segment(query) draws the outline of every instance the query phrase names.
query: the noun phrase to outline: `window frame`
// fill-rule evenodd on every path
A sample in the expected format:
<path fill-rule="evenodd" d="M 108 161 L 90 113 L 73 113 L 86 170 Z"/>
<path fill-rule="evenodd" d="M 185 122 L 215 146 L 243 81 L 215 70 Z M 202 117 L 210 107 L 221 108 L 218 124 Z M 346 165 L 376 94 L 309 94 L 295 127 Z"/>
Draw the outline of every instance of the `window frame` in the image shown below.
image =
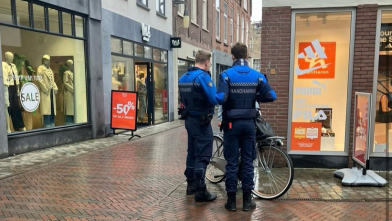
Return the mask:
<path fill-rule="evenodd" d="M 245 32 L 244 28 L 244 24 L 245 26 L 244 21 L 244 17 L 241 17 L 241 43 L 244 43 L 244 30 Z"/>
<path fill-rule="evenodd" d="M 224 2 L 224 8 L 223 13 L 224 17 L 223 20 L 224 18 L 223 25 L 224 26 L 223 35 L 224 43 L 227 44 L 228 42 L 228 3 L 226 1 L 222 1 Z"/>
<path fill-rule="evenodd" d="M 156 0 L 157 7 L 156 9 L 156 13 L 159 15 L 166 16 L 166 0 Z M 161 7 L 159 6 L 163 5 L 163 12 L 164 13 L 160 12 Z"/>
<path fill-rule="evenodd" d="M 194 25 L 198 25 L 198 11 L 197 2 L 199 1 L 195 0 L 191 0 L 191 23 L 196 24 Z"/>
<path fill-rule="evenodd" d="M 142 2 L 143 0 L 137 0 L 136 3 L 141 6 L 147 7 L 148 9 L 148 0 L 144 0 L 147 2 L 145 4 Z"/>
<path fill-rule="evenodd" d="M 236 21 L 237 28 L 236 41 L 239 42 L 240 42 L 239 39 L 239 29 L 240 21 L 239 17 L 240 19 L 239 12 L 237 12 L 237 23 Z"/>
<path fill-rule="evenodd" d="M 246 11 L 248 11 L 248 0 L 244 0 L 243 6 Z"/>
<path fill-rule="evenodd" d="M 202 27 L 204 30 L 208 30 L 208 7 L 207 0 L 202 0 Z"/>
<path fill-rule="evenodd" d="M 215 16 L 218 18 L 216 22 L 216 28 L 215 26 L 216 32 L 216 36 L 215 36 L 217 40 L 220 40 L 221 39 L 221 35 L 220 35 L 221 30 L 220 30 L 221 28 L 220 19 L 221 21 L 220 17 L 220 0 L 216 0 L 216 6 L 215 4 L 216 12 Z M 217 4 L 218 2 L 219 4 Z"/>

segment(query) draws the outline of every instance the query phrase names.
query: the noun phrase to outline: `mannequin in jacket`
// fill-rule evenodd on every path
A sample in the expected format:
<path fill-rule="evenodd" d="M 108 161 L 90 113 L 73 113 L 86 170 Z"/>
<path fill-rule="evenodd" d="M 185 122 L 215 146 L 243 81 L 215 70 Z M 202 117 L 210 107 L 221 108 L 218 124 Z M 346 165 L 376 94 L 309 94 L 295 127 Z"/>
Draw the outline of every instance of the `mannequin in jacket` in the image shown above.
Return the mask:
<path fill-rule="evenodd" d="M 46 128 L 53 127 L 55 126 L 55 121 L 54 119 L 56 115 L 56 97 L 54 96 L 58 93 L 58 88 L 55 82 L 54 74 L 50 67 L 50 55 L 44 55 L 42 61 L 42 65 L 39 66 L 37 70 L 38 81 L 40 89 L 41 95 L 41 100 L 40 109 L 44 119 L 44 124 Z"/>
<path fill-rule="evenodd" d="M 74 122 L 74 72 L 74 64 L 72 60 L 68 60 L 66 63 L 68 70 L 64 72 L 63 78 L 64 88 L 65 86 L 64 93 L 64 110 L 66 117 L 65 121 L 67 126 L 68 125 L 72 125 Z"/>
<path fill-rule="evenodd" d="M 20 84 L 18 72 L 15 64 L 13 64 L 14 55 L 10 52 L 5 52 L 5 62 L 2 62 L 3 78 L 4 78 L 5 94 L 7 108 L 6 112 L 7 122 L 7 130 L 10 134 L 10 117 L 13 124 L 13 128 L 17 131 L 26 131 L 19 103 Z"/>

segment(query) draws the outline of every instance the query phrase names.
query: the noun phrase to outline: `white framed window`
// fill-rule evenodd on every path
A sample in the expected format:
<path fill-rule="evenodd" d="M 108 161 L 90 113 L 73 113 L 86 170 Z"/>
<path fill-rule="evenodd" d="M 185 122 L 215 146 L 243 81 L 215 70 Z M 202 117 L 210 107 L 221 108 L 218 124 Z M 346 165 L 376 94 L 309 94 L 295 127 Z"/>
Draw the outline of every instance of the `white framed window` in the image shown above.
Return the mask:
<path fill-rule="evenodd" d="M 197 24 L 197 15 L 198 11 L 197 6 L 197 0 L 191 0 L 191 21 L 192 23 Z"/>
<path fill-rule="evenodd" d="M 165 15 L 165 0 L 156 0 L 156 11 L 160 14 Z"/>
<path fill-rule="evenodd" d="M 202 28 L 206 30 L 208 29 L 208 19 L 207 0 L 202 0 Z"/>
<path fill-rule="evenodd" d="M 248 3 L 247 5 L 248 1 L 249 0 L 244 0 L 244 1 L 243 5 L 245 10 L 248 11 Z"/>
<path fill-rule="evenodd" d="M 232 45 L 234 41 L 233 30 L 233 8 L 231 8 L 230 11 L 230 44 Z"/>
<path fill-rule="evenodd" d="M 215 4 L 216 10 L 216 39 L 220 40 L 220 0 L 216 0 L 216 6 Z"/>
<path fill-rule="evenodd" d="M 246 40 L 245 38 L 246 43 L 245 43 L 248 47 L 248 40 L 249 34 L 248 36 L 249 32 L 249 25 L 247 20 L 246 25 L 246 37 L 245 35 Z"/>
<path fill-rule="evenodd" d="M 181 16 L 185 15 L 184 14 L 184 10 L 185 8 L 184 4 L 178 4 L 176 5 L 177 9 L 177 14 Z"/>
<path fill-rule="evenodd" d="M 227 2 L 224 1 L 224 20 L 223 24 L 224 28 L 224 43 L 228 44 L 227 43 L 227 35 L 228 19 L 228 6 Z"/>
<path fill-rule="evenodd" d="M 245 32 L 244 27 L 244 19 L 245 18 L 241 17 L 241 43 L 244 43 L 244 30 Z"/>
<path fill-rule="evenodd" d="M 239 25 L 240 23 L 239 14 L 237 11 L 237 18 L 236 22 L 237 30 L 236 37 L 236 41 L 239 42 Z"/>
<path fill-rule="evenodd" d="M 261 59 L 253 59 L 253 69 L 257 70 L 255 71 L 260 71 L 261 67 Z"/>

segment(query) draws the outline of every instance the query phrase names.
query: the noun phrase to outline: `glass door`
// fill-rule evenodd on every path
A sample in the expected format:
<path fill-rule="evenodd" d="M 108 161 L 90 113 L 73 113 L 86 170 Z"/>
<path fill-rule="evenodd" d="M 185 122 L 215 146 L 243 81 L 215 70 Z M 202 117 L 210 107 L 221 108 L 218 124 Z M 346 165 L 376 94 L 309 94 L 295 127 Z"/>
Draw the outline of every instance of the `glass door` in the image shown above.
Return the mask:
<path fill-rule="evenodd" d="M 137 120 L 138 124 L 145 125 L 150 125 L 154 123 L 153 120 L 153 90 L 151 68 L 151 63 L 141 63 L 135 62 L 135 87 L 138 94 L 138 105 Z"/>

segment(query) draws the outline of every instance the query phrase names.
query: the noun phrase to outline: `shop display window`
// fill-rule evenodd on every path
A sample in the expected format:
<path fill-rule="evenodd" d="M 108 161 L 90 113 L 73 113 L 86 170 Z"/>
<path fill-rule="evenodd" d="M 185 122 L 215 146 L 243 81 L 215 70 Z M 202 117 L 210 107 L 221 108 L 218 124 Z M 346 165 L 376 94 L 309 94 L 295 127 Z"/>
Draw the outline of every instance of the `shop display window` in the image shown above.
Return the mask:
<path fill-rule="evenodd" d="M 351 12 L 329 12 L 325 13 L 299 13 L 295 14 L 295 29 L 293 69 L 291 127 L 291 138 L 289 145 L 291 151 L 336 152 L 341 152 L 345 150 L 347 135 L 346 131 L 347 121 L 347 108 L 348 90 L 350 47 L 352 15 Z"/>
<path fill-rule="evenodd" d="M 9 132 L 31 130 L 83 123 L 88 122 L 87 111 L 86 69 L 85 58 L 84 41 L 75 39 L 4 26 L 0 26 L 2 59 L 2 66 L 4 82 L 6 104 L 7 128 Z M 21 21 L 22 25 L 26 21 L 22 19 Z"/>
<path fill-rule="evenodd" d="M 133 74 L 134 64 L 133 59 L 129 58 L 112 55 L 112 89 L 115 90 L 130 91 L 134 91 L 134 79 Z"/>
<path fill-rule="evenodd" d="M 383 10 L 381 13 L 380 36 L 379 58 L 378 67 L 377 87 L 375 107 L 376 116 L 375 117 L 374 140 L 374 144 L 372 152 L 379 153 L 392 152 L 392 81 L 392 10 Z"/>
<path fill-rule="evenodd" d="M 155 111 L 154 113 L 155 119 L 155 123 L 167 122 L 168 118 L 168 81 L 167 64 L 160 64 L 156 63 L 155 62 L 153 71 L 154 77 L 153 76 L 154 84 L 154 107 Z"/>

